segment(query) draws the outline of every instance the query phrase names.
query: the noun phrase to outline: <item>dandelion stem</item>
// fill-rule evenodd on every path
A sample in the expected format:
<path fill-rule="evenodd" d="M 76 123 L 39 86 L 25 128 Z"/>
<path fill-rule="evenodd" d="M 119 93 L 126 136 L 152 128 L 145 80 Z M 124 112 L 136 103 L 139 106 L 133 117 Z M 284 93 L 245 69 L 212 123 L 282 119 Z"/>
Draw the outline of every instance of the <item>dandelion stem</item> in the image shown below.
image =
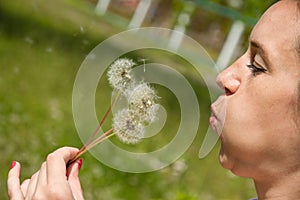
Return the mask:
<path fill-rule="evenodd" d="M 113 136 L 114 135 L 116 134 L 114 133 L 113 129 L 111 129 L 109 130 L 100 136 L 92 142 L 86 147 L 86 151 L 87 151 L 92 148 L 96 145 L 109 138 Z"/>
<path fill-rule="evenodd" d="M 110 134 L 113 132 L 112 129 L 104 133 L 97 138 L 95 140 L 95 138 L 98 133 L 100 129 L 103 125 L 107 119 L 112 110 L 113 107 L 117 101 L 119 97 L 121 92 L 119 91 L 118 91 L 111 105 L 110 105 L 103 118 L 96 129 L 93 133 L 88 139 L 87 141 L 79 151 L 75 157 L 71 160 L 68 162 L 67 166 L 68 166 L 76 160 L 87 151 L 97 144 L 106 139 L 110 137 L 115 134 Z"/>
<path fill-rule="evenodd" d="M 86 151 L 88 145 L 89 146 L 93 141 L 93 140 L 96 136 L 102 126 L 111 112 L 113 107 L 115 104 L 120 95 L 120 91 L 118 91 L 117 94 L 114 99 L 111 105 L 110 105 L 103 118 L 96 129 L 93 133 L 89 138 L 82 148 L 80 149 L 78 153 L 83 152 L 81 151 Z"/>
<path fill-rule="evenodd" d="M 91 142 L 86 146 L 85 146 L 84 150 L 83 148 L 79 150 L 79 151 L 74 158 L 69 161 L 67 165 L 68 166 L 78 159 L 81 156 L 90 149 L 98 144 L 103 141 L 113 136 L 114 135 L 116 134 L 114 132 L 113 134 L 113 129 L 111 129 L 107 131 L 101 135 L 92 142 Z"/>

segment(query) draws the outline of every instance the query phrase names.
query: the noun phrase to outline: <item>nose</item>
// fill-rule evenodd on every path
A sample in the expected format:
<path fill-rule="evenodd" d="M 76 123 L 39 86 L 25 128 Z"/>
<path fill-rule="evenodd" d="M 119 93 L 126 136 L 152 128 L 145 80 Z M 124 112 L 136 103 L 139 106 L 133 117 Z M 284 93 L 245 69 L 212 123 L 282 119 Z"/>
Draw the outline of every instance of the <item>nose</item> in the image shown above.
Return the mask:
<path fill-rule="evenodd" d="M 226 95 L 229 96 L 235 94 L 238 90 L 241 84 L 241 80 L 237 68 L 236 70 L 236 66 L 232 65 L 219 74 L 216 81 L 220 88 L 224 90 Z"/>

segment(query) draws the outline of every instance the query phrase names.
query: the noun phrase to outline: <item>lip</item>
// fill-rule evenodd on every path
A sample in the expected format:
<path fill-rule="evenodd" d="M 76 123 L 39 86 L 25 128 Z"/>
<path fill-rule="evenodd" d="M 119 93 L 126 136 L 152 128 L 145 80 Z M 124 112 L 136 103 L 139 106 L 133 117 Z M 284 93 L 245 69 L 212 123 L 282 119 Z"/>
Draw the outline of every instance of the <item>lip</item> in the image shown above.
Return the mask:
<path fill-rule="evenodd" d="M 209 122 L 211 127 L 214 131 L 215 132 L 217 133 L 219 137 L 221 136 L 221 132 L 219 127 L 221 122 L 220 123 L 220 119 L 219 119 L 213 106 L 212 104 L 210 108 L 211 112 L 211 115 L 209 119 Z"/>
<path fill-rule="evenodd" d="M 213 105 L 210 106 L 211 113 L 211 117 L 212 117 L 219 121 L 218 117 L 217 117 L 214 107 L 213 109 Z"/>

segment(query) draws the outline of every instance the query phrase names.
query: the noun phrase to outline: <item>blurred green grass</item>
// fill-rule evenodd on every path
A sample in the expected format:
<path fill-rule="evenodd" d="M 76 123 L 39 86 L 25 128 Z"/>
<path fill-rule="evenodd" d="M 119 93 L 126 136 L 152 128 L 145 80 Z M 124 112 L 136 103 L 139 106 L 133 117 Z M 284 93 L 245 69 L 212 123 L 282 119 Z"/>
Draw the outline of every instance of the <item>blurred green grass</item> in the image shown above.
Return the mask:
<path fill-rule="evenodd" d="M 108 19 L 96 16 L 93 11 L 93 6 L 83 1 L 61 1 L 57 0 L 49 1 L 36 0 L 26 1 L 0 1 L 0 135 L 0 150 L 2 157 L 0 173 L 0 199 L 7 199 L 6 179 L 10 164 L 14 160 L 20 161 L 23 165 L 21 179 L 27 178 L 37 170 L 48 153 L 59 147 L 66 145 L 80 147 L 82 144 L 75 129 L 72 113 L 72 89 L 76 73 L 85 57 L 97 44 L 112 35 L 122 31 L 121 26 L 112 26 Z M 209 107 L 209 101 L 206 89 L 201 82 L 194 77 L 190 77 L 190 81 L 196 90 L 201 110 L 200 130 L 192 145 L 179 161 L 159 171 L 142 174 L 133 174 L 120 172 L 103 165 L 89 154 L 83 155 L 84 161 L 80 176 L 86 199 L 126 199 L 176 200 L 213 199 L 230 200 L 247 199 L 255 195 L 251 181 L 235 177 L 220 167 L 218 163 L 218 145 L 205 159 L 199 160 L 198 153 L 203 137 L 208 125 Z M 185 61 L 173 55 L 159 52 L 133 52 L 131 56 L 136 58 L 160 55 L 159 58 L 164 57 L 169 65 L 186 65 Z M 101 93 L 96 92 L 97 112 L 102 113 L 107 107 L 109 100 L 109 96 L 102 93 L 108 93 L 112 90 L 107 86 L 102 89 Z M 178 119 L 178 115 L 172 107 L 176 105 L 171 94 L 164 93 L 163 104 L 175 113 L 167 113 L 174 117 L 166 124 L 171 133 L 173 121 Z M 155 141 L 156 147 L 165 144 L 171 137 L 159 136 Z"/>

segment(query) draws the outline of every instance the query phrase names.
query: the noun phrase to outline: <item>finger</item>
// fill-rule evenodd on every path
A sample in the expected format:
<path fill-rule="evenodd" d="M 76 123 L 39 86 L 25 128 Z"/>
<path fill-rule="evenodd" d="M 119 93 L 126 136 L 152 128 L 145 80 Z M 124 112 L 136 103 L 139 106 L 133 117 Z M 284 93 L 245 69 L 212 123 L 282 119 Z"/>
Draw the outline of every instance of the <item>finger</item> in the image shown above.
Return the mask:
<path fill-rule="evenodd" d="M 77 200 L 84 200 L 84 199 L 80 182 L 79 177 L 79 172 L 82 165 L 82 159 L 80 158 L 70 165 L 67 170 L 68 181 L 74 197 Z"/>
<path fill-rule="evenodd" d="M 26 199 L 32 199 L 32 198 L 34 195 L 36 189 L 38 177 L 39 175 L 39 171 L 36 172 L 36 173 L 31 176 L 28 186 L 26 195 Z"/>
<path fill-rule="evenodd" d="M 75 157 L 78 151 L 78 149 L 70 147 L 64 147 L 59 149 L 48 155 L 47 160 L 47 178 L 48 184 L 57 184 L 62 183 L 66 181 L 66 165 L 68 161 Z"/>
<path fill-rule="evenodd" d="M 21 190 L 24 196 L 28 195 L 27 194 L 28 187 L 30 180 L 31 179 L 27 179 L 23 181 L 21 185 Z"/>
<path fill-rule="evenodd" d="M 38 186 L 46 186 L 47 184 L 47 166 L 46 162 L 43 162 L 39 171 L 38 180 L 37 179 L 38 183 L 37 181 Z"/>
<path fill-rule="evenodd" d="M 81 159 L 83 158 L 79 158 L 73 162 L 68 166 L 67 167 L 67 172 L 66 174 L 68 178 L 71 175 L 76 175 L 77 172 L 77 176 L 78 175 L 82 165 L 83 160 Z"/>
<path fill-rule="evenodd" d="M 8 188 L 8 195 L 10 200 L 20 200 L 24 199 L 23 192 L 22 194 L 20 183 L 20 175 L 21 165 L 17 162 L 14 161 L 11 166 L 11 168 L 8 174 L 8 178 L 7 182 Z"/>
<path fill-rule="evenodd" d="M 37 199 L 45 199 L 45 195 L 47 195 L 47 191 L 49 191 L 49 186 L 47 184 L 47 163 L 45 162 L 43 162 L 39 171 L 36 183 L 36 187 L 32 197 L 36 198 Z"/>
<path fill-rule="evenodd" d="M 47 186 L 47 176 L 46 169 L 47 171 L 46 167 L 46 165 L 47 167 L 46 162 L 43 162 L 39 171 L 36 183 L 35 194 L 39 192 L 42 193 L 44 192 Z"/>

